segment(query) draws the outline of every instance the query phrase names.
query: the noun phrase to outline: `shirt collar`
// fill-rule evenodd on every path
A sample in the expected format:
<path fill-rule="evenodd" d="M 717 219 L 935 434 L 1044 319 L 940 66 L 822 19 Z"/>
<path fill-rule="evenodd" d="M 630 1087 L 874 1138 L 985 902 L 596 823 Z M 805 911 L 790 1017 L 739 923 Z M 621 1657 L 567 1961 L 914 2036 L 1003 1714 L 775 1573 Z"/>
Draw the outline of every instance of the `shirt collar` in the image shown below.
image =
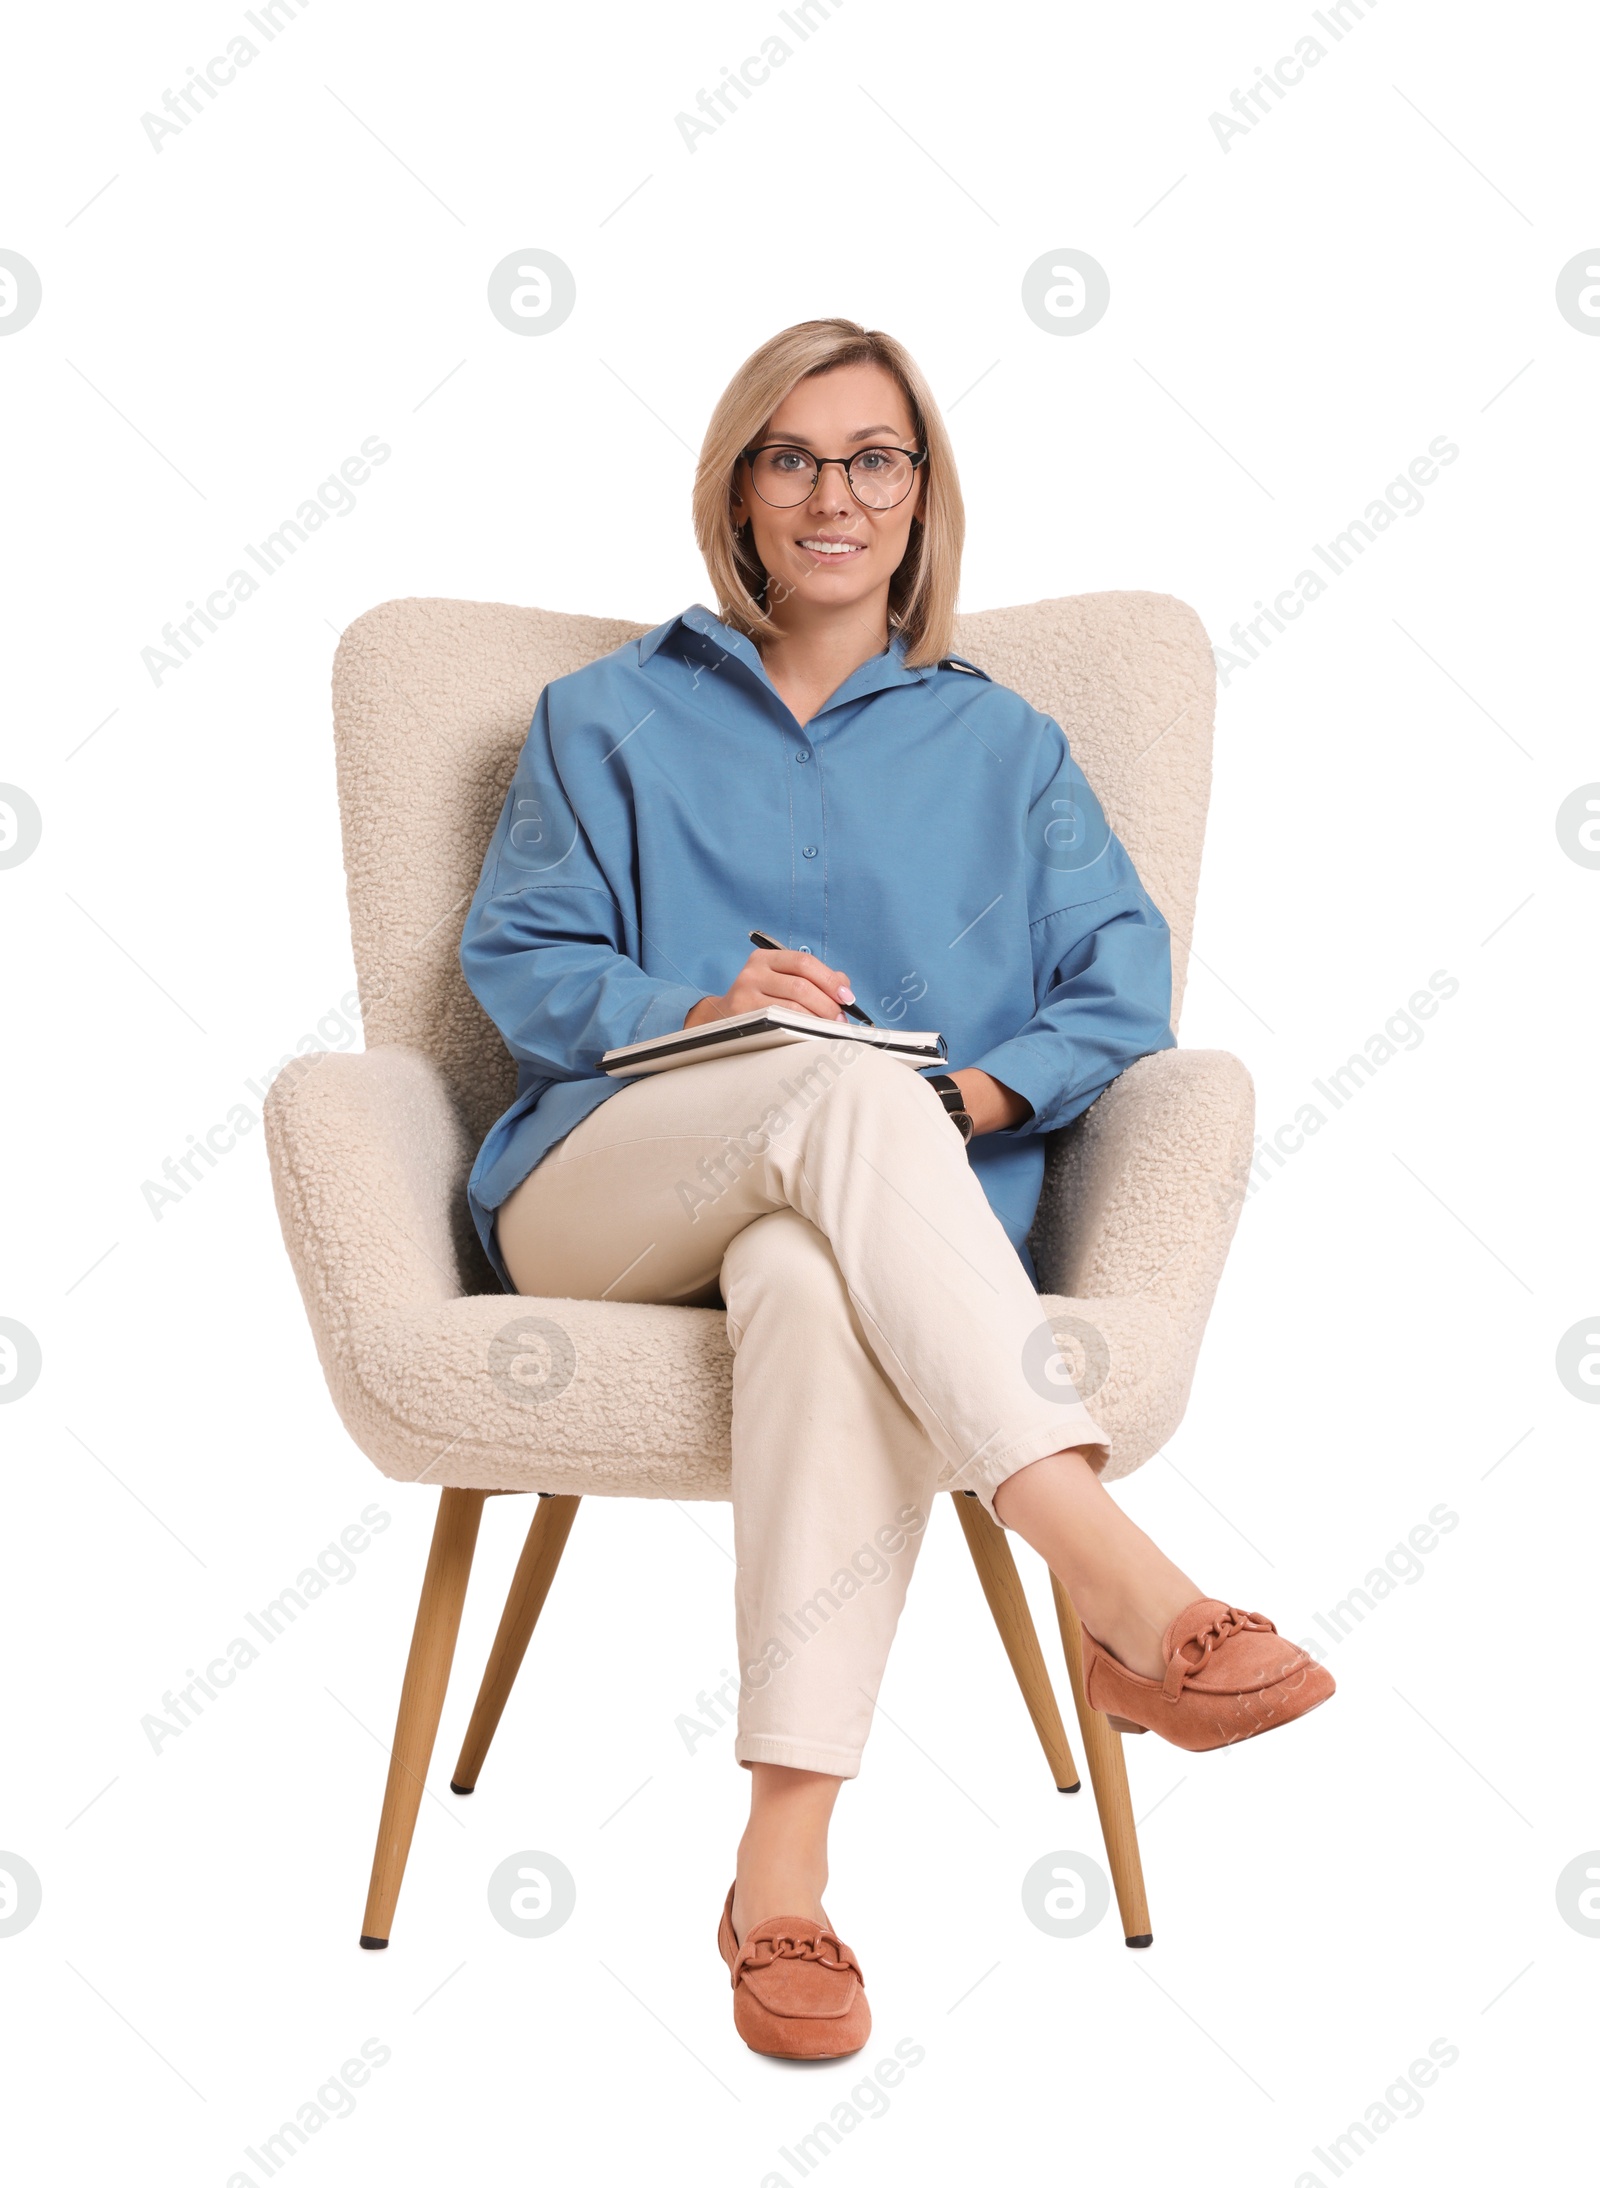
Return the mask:
<path fill-rule="evenodd" d="M 643 665 L 664 645 L 672 653 L 718 662 L 731 655 L 778 698 L 752 639 L 729 626 L 702 604 L 697 603 L 639 639 L 639 660 Z M 924 672 L 905 666 L 905 638 L 898 631 L 891 633 L 889 647 L 859 665 L 812 719 L 885 688 L 924 681 Z"/>

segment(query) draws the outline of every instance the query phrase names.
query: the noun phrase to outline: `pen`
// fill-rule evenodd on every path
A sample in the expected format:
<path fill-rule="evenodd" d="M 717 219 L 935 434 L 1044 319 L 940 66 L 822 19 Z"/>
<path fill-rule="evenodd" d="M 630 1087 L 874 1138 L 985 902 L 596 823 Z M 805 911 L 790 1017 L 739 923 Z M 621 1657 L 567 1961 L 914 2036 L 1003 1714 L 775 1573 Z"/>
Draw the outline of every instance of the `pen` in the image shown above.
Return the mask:
<path fill-rule="evenodd" d="M 752 929 L 749 933 L 749 939 L 759 949 L 779 950 L 784 946 L 761 931 Z M 849 1017 L 864 1025 L 873 1026 L 874 1022 L 865 1011 L 855 1004 L 843 1004 L 842 1007 Z"/>

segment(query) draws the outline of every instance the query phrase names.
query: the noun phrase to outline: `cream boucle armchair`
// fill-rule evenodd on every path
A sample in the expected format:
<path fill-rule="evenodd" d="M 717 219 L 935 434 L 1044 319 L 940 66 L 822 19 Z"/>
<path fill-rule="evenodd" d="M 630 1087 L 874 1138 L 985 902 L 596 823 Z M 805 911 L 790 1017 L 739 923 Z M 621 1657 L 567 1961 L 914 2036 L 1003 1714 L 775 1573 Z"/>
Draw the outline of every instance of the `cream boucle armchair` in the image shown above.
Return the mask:
<path fill-rule="evenodd" d="M 266 1101 L 266 1136 L 282 1230 L 333 1400 L 352 1438 L 387 1477 L 443 1489 L 400 1706 L 362 1944 L 386 1945 L 440 1714 L 484 1498 L 501 1491 L 541 1493 L 452 1785 L 471 1792 L 583 1494 L 719 1500 L 729 1491 L 731 1358 L 720 1310 L 518 1298 L 497 1287 L 466 1208 L 465 1180 L 481 1138 L 515 1094 L 515 1066 L 462 978 L 456 953 L 464 915 L 541 687 L 640 634 L 641 625 L 501 605 L 406 599 L 368 611 L 343 634 L 333 676 L 339 800 L 366 1052 L 306 1056 L 275 1079 Z M 1179 1423 L 1251 1160 L 1254 1097 L 1246 1069 L 1228 1053 L 1175 1049 L 1140 1059 L 1052 1142 L 1032 1248 L 1064 1358 L 1113 1442 L 1107 1479 L 1127 1474 L 1157 1452 Z M 1214 682 L 1211 650 L 1194 612 L 1168 596 L 1124 592 L 1062 599 L 960 618 L 957 649 L 1058 720 L 1173 934 L 1174 1029 L 1183 994 L 1209 789 Z M 1078 1777 L 1005 1535 L 971 1498 L 953 1501 L 1057 1786 L 1075 1791 Z M 1058 1586 L 1055 1599 L 1127 1940 L 1147 1944 L 1149 1926 L 1118 1735 L 1083 1703 L 1076 1617 Z"/>

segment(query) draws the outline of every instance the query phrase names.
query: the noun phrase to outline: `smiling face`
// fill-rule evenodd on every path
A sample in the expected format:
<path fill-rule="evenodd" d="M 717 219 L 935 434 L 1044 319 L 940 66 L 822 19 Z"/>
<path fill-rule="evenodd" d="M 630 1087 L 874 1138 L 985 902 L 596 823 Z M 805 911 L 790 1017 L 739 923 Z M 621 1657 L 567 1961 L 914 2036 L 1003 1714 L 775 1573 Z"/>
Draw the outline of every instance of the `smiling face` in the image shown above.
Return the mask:
<path fill-rule="evenodd" d="M 923 468 L 903 501 L 885 510 L 862 506 L 838 462 L 823 467 L 809 496 L 792 506 L 774 506 L 755 491 L 748 462 L 740 461 L 733 507 L 736 524 L 750 523 L 753 547 L 769 577 L 768 610 L 781 625 L 785 607 L 886 611 L 889 583 L 906 553 L 923 497 Z M 872 447 L 919 452 L 912 412 L 897 379 L 880 365 L 857 362 L 799 381 L 751 444 L 759 448 L 778 443 L 821 457 L 847 457 Z M 856 467 L 882 473 L 884 463 Z M 857 478 L 862 492 L 872 491 L 868 480 Z M 770 492 L 783 489 L 764 478 Z M 790 462 L 790 474 L 804 469 Z"/>

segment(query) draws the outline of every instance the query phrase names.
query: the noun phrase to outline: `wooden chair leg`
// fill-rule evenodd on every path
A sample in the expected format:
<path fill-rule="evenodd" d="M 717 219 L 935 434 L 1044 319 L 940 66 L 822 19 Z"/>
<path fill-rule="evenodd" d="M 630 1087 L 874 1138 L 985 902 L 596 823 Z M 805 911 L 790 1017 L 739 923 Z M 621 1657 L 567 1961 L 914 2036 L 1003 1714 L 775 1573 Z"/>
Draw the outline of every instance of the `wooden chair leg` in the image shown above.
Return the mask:
<path fill-rule="evenodd" d="M 1058 1790 L 1065 1793 L 1079 1791 L 1080 1782 L 1042 1652 L 1005 1530 L 994 1522 L 977 1499 L 958 1492 L 952 1497 L 985 1596 Z"/>
<path fill-rule="evenodd" d="M 360 1943 L 364 1949 L 381 1949 L 387 1946 L 446 1691 L 485 1497 L 485 1492 L 447 1487 L 441 1494 L 403 1684 Z"/>
<path fill-rule="evenodd" d="M 1081 1627 L 1068 1593 L 1052 1573 L 1052 1591 L 1126 1943 L 1130 1947 L 1148 1947 L 1152 1941 L 1145 1887 L 1120 1736 L 1105 1716 L 1089 1707 L 1084 1686 Z"/>
<path fill-rule="evenodd" d="M 550 1495 L 540 1496 L 514 1576 L 451 1783 L 451 1790 L 460 1796 L 472 1793 L 554 1577 L 580 1502 L 579 1496 Z"/>

